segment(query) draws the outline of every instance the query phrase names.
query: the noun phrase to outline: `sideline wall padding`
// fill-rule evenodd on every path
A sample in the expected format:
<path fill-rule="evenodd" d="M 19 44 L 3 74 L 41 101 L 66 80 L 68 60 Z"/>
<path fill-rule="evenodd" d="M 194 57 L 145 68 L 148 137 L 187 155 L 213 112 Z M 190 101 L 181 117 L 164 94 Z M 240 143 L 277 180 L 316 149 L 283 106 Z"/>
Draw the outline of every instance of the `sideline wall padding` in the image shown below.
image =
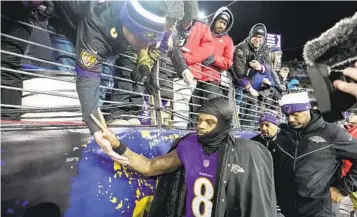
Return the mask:
<path fill-rule="evenodd" d="M 44 202 L 54 202 L 60 207 L 62 216 L 69 217 L 144 217 L 156 188 L 156 179 L 143 177 L 139 174 L 113 162 L 100 148 L 84 130 L 57 130 L 27 131 L 19 131 L 2 133 L 1 160 L 1 177 L 2 181 L 1 194 L 2 216 L 20 216 L 26 208 Z M 138 127 L 140 128 L 118 128 L 113 130 L 123 142 L 134 151 L 150 158 L 165 154 L 170 148 L 173 141 L 187 133 L 187 131 Z M 249 139 L 257 133 L 251 132 L 234 132 L 235 136 Z"/>

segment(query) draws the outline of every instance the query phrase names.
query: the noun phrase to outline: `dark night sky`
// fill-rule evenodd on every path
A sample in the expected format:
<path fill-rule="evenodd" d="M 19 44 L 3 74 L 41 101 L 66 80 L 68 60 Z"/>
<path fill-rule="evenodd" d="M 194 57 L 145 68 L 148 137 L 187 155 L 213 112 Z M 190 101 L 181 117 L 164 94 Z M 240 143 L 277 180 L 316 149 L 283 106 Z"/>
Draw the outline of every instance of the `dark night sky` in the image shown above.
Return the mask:
<path fill-rule="evenodd" d="M 235 22 L 233 27 L 229 33 L 236 44 L 245 39 L 251 27 L 256 23 L 262 22 L 266 25 L 269 33 L 282 34 L 282 48 L 284 52 L 283 56 L 283 60 L 302 59 L 302 46 L 309 40 L 317 37 L 323 32 L 330 28 L 341 19 L 353 15 L 357 10 L 357 2 L 322 2 L 301 2 L 291 2 L 277 1 L 273 2 L 267 1 L 252 2 L 244 1 L 237 1 L 229 7 L 235 17 Z M 208 15 L 214 12 L 220 7 L 231 3 L 231 1 L 200 1 L 199 6 L 201 11 Z"/>

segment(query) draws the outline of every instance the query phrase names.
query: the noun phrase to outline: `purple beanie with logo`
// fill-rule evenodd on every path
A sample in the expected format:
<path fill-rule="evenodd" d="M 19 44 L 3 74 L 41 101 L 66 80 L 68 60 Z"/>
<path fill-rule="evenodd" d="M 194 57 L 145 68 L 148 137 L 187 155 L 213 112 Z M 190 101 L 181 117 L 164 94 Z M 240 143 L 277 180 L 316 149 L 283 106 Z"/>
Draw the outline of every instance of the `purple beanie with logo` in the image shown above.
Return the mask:
<path fill-rule="evenodd" d="M 279 116 L 276 112 L 269 110 L 267 110 L 265 111 L 261 114 L 259 119 L 259 123 L 265 122 L 269 122 L 275 124 L 275 125 L 279 125 L 280 123 Z"/>

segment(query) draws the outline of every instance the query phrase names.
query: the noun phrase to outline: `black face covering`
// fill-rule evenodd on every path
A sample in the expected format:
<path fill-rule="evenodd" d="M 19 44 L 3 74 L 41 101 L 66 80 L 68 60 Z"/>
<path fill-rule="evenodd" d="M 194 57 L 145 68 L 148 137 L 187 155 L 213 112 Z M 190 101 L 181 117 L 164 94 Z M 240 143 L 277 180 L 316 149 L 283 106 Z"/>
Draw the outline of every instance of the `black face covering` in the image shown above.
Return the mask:
<path fill-rule="evenodd" d="M 201 107 L 200 113 L 212 115 L 216 117 L 218 121 L 216 127 L 210 132 L 203 135 L 198 135 L 198 139 L 199 143 L 203 146 L 204 151 L 206 155 L 209 155 L 217 151 L 221 145 L 223 145 L 227 140 L 232 127 L 231 125 L 232 123 L 232 113 L 230 112 L 226 112 L 223 110 L 228 110 L 221 107 L 225 105 L 223 105 L 218 103 L 213 103 L 211 104 L 207 103 L 206 107 L 205 105 Z M 229 108 L 228 111 L 232 111 Z M 219 105 L 214 105 L 217 104 Z"/>

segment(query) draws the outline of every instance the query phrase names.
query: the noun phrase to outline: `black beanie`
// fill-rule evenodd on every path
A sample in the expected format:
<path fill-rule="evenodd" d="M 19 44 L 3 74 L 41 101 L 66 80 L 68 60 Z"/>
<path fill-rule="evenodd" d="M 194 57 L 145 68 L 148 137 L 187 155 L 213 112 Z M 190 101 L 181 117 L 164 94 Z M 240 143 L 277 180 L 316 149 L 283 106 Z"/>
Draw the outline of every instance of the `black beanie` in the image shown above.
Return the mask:
<path fill-rule="evenodd" d="M 257 35 L 264 36 L 265 36 L 265 30 L 263 26 L 257 25 L 259 26 L 254 27 L 252 31 L 252 36 L 251 34 L 252 38 L 254 36 L 259 36 Z"/>
<path fill-rule="evenodd" d="M 225 11 L 223 11 L 223 12 L 219 14 L 219 17 L 218 15 L 216 20 L 221 19 L 225 20 L 228 24 L 229 23 L 231 19 L 231 17 L 229 13 Z"/>

